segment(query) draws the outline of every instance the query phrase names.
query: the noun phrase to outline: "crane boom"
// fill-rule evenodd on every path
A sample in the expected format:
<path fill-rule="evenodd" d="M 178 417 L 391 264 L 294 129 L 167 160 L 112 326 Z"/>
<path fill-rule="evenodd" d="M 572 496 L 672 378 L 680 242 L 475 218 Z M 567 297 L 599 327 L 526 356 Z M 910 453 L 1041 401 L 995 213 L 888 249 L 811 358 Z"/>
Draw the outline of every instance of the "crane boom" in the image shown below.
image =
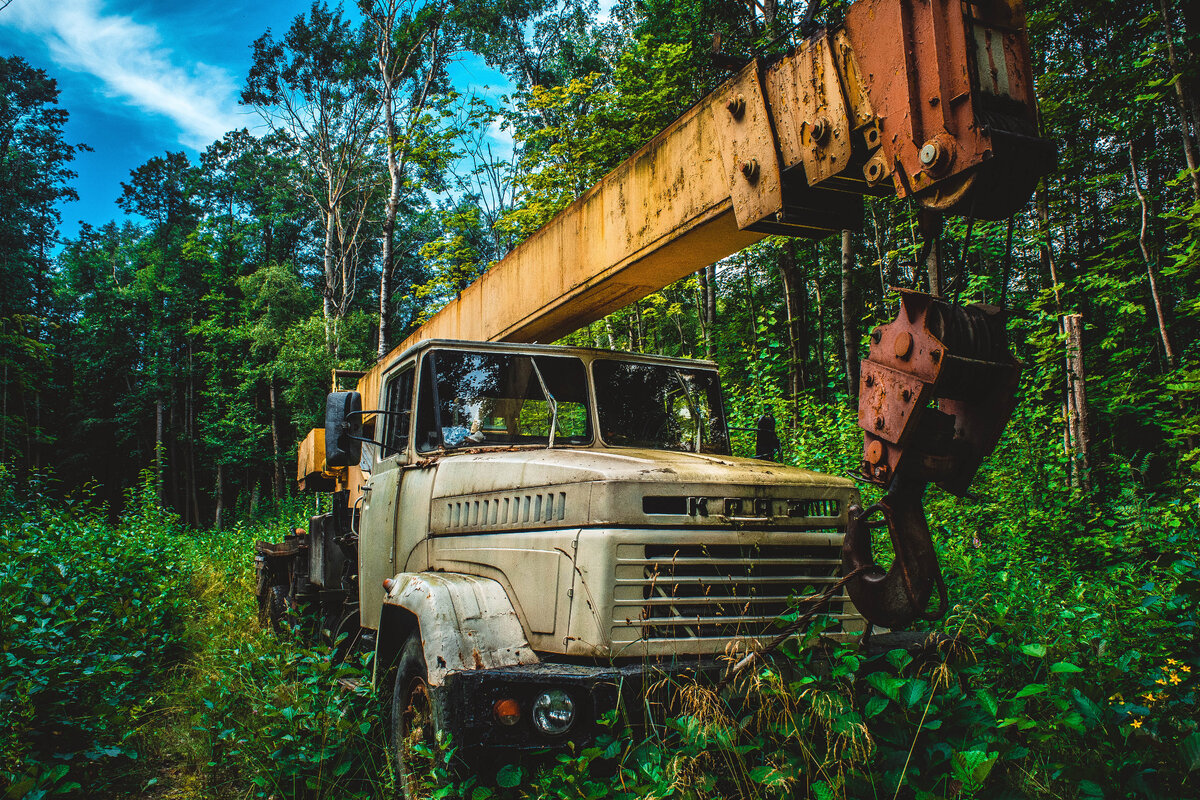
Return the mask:
<path fill-rule="evenodd" d="M 815 238 L 860 226 L 864 194 L 910 196 L 933 209 L 985 218 L 1004 218 L 1025 203 L 1035 181 L 1052 165 L 1053 146 L 1039 138 L 1022 3 L 1018 0 L 859 0 L 849 8 L 843 26 L 815 34 L 787 54 L 771 60 L 756 59 L 679 118 L 480 277 L 364 375 L 359 390 L 370 398 L 387 366 L 413 343 L 430 338 L 538 342 L 554 341 L 772 233 Z"/>

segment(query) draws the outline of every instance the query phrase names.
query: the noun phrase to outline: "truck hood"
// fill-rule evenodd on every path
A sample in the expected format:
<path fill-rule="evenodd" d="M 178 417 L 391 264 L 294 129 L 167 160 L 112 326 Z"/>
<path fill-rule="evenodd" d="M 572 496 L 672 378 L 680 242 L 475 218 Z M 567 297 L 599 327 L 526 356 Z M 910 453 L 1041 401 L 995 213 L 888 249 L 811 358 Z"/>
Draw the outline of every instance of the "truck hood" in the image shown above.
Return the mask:
<path fill-rule="evenodd" d="M 686 483 L 791 486 L 853 487 L 853 481 L 767 461 L 727 456 L 638 449 L 578 449 L 557 448 L 517 451 L 490 451 L 445 456 L 438 462 L 433 497 L 441 497 L 471 493 L 527 489 L 531 487 L 599 481 L 636 481 L 640 483 Z"/>
<path fill-rule="evenodd" d="M 431 531 L 460 533 L 481 530 L 644 525 L 723 526 L 745 524 L 737 519 L 753 517 L 765 527 L 817 524 L 827 527 L 844 523 L 846 507 L 857 494 L 850 480 L 761 460 L 680 452 L 634 449 L 555 449 L 485 451 L 444 456 L 437 461 L 432 497 Z M 797 513 L 799 502 L 827 504 L 813 507 L 821 514 Z M 728 512 L 727 499 L 741 501 L 737 511 Z"/>

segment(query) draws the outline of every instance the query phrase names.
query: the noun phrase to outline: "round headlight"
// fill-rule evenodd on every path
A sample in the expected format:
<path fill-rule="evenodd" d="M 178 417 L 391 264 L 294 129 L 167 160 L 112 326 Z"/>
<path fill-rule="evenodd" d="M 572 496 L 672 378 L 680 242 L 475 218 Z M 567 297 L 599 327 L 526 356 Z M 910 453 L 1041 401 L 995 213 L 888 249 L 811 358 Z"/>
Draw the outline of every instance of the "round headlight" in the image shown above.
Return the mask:
<path fill-rule="evenodd" d="M 558 689 L 552 689 L 538 696 L 534 702 L 532 709 L 532 718 L 536 726 L 544 733 L 554 735 L 565 733 L 571 726 L 575 717 L 574 703 L 565 691 Z"/>

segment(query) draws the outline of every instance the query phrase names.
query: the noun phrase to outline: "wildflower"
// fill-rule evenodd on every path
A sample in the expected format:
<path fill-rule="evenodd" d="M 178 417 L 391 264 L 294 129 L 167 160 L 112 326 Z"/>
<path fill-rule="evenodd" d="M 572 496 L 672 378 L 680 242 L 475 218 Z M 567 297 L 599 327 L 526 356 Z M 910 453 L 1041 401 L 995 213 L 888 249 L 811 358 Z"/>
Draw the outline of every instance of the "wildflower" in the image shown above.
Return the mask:
<path fill-rule="evenodd" d="M 1155 683 L 1161 685 L 1166 685 L 1167 683 L 1166 679 L 1164 678 L 1159 678 L 1155 680 Z"/>
<path fill-rule="evenodd" d="M 1170 684 L 1177 684 L 1181 682 L 1181 678 L 1176 673 L 1172 673 L 1169 677 Z"/>
<path fill-rule="evenodd" d="M 1136 729 L 1142 727 L 1143 723 L 1143 719 L 1137 718 L 1139 719 L 1135 719 L 1130 723 L 1132 727 Z"/>
<path fill-rule="evenodd" d="M 1145 692 L 1138 696 L 1142 698 L 1148 703 L 1154 702 L 1155 698 L 1154 694 L 1151 692 Z"/>
<path fill-rule="evenodd" d="M 1191 671 L 1191 667 L 1186 665 L 1180 665 L 1178 669 L 1182 672 L 1187 673 Z"/>
<path fill-rule="evenodd" d="M 1166 662 L 1168 665 L 1175 666 L 1179 665 L 1180 662 L 1178 660 L 1171 658 L 1167 658 Z"/>

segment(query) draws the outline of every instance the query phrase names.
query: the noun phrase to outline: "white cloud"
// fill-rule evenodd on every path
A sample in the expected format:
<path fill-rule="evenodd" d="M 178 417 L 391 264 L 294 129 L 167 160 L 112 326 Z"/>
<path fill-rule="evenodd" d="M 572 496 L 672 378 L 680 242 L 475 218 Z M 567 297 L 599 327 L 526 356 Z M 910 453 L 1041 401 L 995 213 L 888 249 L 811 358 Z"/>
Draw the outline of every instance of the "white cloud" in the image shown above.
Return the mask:
<path fill-rule="evenodd" d="M 500 115 L 490 120 L 486 128 L 485 135 L 486 141 L 492 145 L 493 155 L 503 159 L 510 159 L 515 149 L 515 141 L 510 127 L 502 127 L 503 119 Z"/>
<path fill-rule="evenodd" d="M 158 29 L 125 15 L 105 11 L 104 0 L 17 0 L 0 15 L 0 22 L 42 39 L 56 63 L 63 68 L 93 75 L 102 82 L 102 94 L 141 110 L 167 117 L 178 126 L 180 143 L 200 150 L 229 130 L 245 125 L 240 119 L 236 100 L 237 84 L 224 69 L 201 63 L 185 63 L 164 43 Z"/>

